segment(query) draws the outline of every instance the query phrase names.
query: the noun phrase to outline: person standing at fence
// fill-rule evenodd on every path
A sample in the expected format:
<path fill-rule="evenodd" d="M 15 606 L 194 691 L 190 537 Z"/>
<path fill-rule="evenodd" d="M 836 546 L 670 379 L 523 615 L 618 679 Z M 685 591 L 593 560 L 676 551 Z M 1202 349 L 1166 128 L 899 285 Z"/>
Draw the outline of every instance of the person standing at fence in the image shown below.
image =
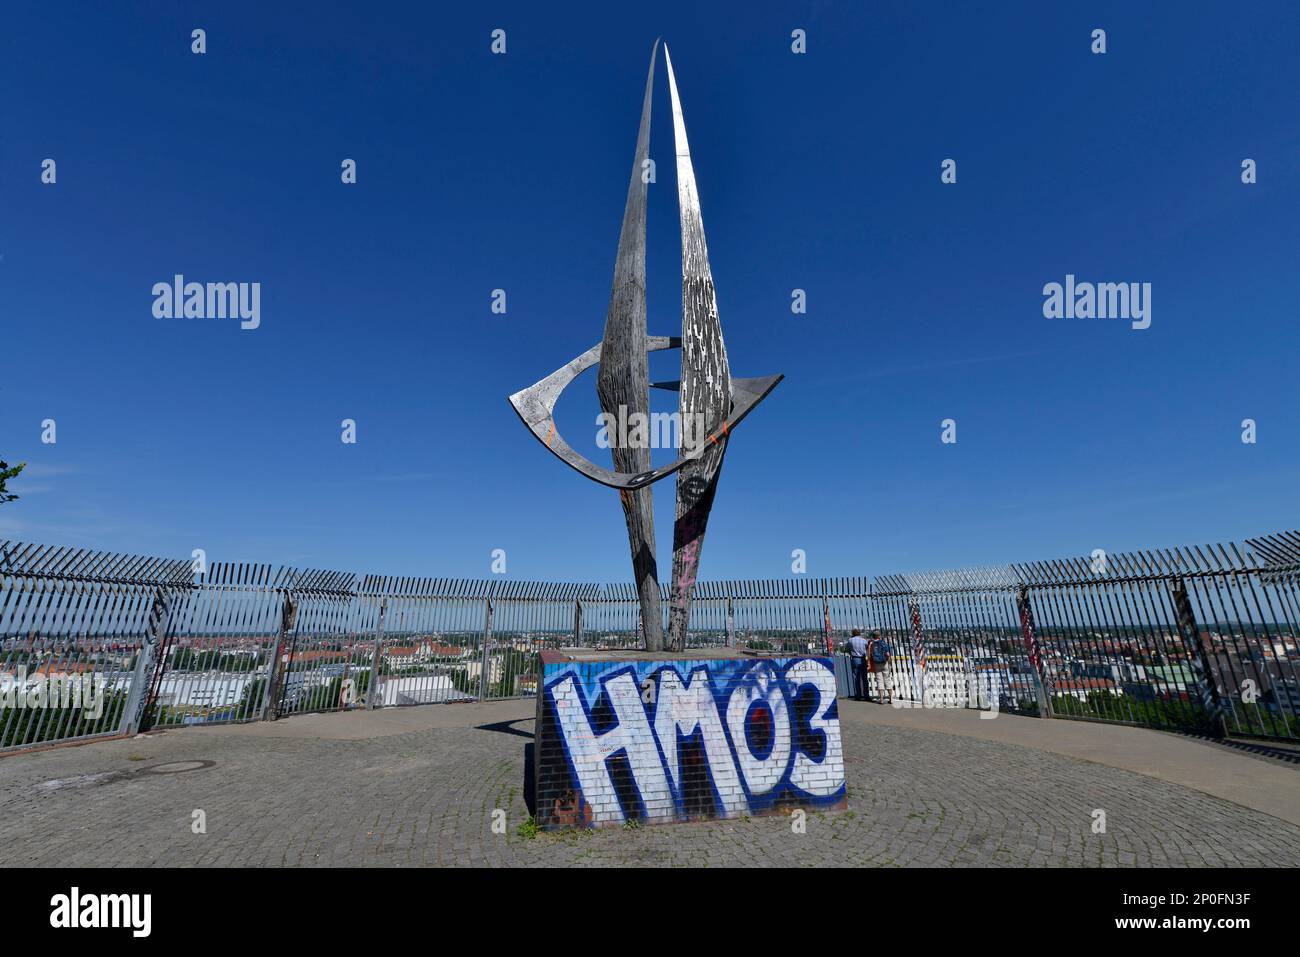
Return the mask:
<path fill-rule="evenodd" d="M 860 628 L 854 628 L 847 644 L 853 693 L 853 699 L 860 701 L 865 699 L 869 700 L 869 689 L 867 683 L 867 665 L 868 643 L 863 637 Z"/>
<path fill-rule="evenodd" d="M 868 674 L 875 674 L 881 703 L 888 698 L 892 700 L 892 694 L 889 687 L 889 664 L 891 656 L 889 646 L 886 640 L 882 638 L 879 631 L 872 631 L 870 638 L 866 643 L 865 661 Z M 871 701 L 869 679 L 863 678 L 867 689 L 866 700 Z"/>

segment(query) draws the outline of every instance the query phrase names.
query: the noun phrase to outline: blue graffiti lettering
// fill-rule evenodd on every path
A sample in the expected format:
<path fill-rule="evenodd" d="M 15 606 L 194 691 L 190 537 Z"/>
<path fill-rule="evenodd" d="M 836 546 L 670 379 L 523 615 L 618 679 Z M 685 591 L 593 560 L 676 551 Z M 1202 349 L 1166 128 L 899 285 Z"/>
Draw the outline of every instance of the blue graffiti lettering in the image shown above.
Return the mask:
<path fill-rule="evenodd" d="M 845 779 L 833 666 L 828 658 L 690 661 L 547 665 L 543 705 L 554 720 L 572 787 L 554 802 L 572 810 L 572 823 L 617 824 L 632 818 L 657 822 L 702 817 L 731 817 L 795 806 L 836 804 L 845 798 Z"/>

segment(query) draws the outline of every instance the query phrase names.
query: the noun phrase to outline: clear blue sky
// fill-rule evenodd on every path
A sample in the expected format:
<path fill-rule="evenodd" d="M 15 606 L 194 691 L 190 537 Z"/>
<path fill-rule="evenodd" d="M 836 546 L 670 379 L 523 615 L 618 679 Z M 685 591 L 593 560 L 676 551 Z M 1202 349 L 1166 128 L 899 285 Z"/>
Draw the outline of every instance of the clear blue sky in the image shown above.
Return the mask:
<path fill-rule="evenodd" d="M 526 432 L 505 399 L 600 340 L 648 56 L 656 35 L 669 42 L 680 86 L 733 374 L 785 373 L 786 380 L 734 435 L 703 555 L 702 577 L 788 576 L 793 548 L 806 550 L 809 575 L 861 575 L 1219 540 L 1294 527 L 1300 471 L 1300 311 L 1300 9 L 1293 4 L 746 3 L 735 13 L 700 4 L 405 4 L 140 3 L 131 15 L 96 4 L 7 3 L 0 26 L 0 457 L 30 463 L 0 515 L 0 537 L 173 556 L 203 547 L 210 557 L 401 574 L 487 576 L 492 548 L 506 548 L 510 578 L 621 580 L 631 577 L 617 496 L 569 471 Z M 666 77 L 660 64 L 651 148 L 660 172 L 649 203 L 650 331 L 675 335 L 680 327 L 679 243 Z M 262 325 L 154 319 L 151 287 L 178 272 L 195 281 L 260 281 Z M 1151 282 L 1152 325 L 1044 318 L 1042 287 L 1070 273 L 1082 280 Z M 596 460 L 594 373 L 587 373 L 560 402 L 560 429 Z M 670 560 L 673 482 L 656 488 L 661 572 Z M 507 55 L 488 52 L 494 27 L 507 30 Z M 340 183 L 342 159 L 358 160 L 358 184 Z M 940 420 L 956 419 L 958 443 L 940 444 Z M 190 54 L 192 28 L 206 28 L 208 53 Z M 490 313 L 491 289 L 507 290 L 508 314 Z M 807 289 L 808 315 L 789 311 L 794 287 Z M 357 420 L 358 444 L 340 442 L 341 419 Z M 808 31 L 808 54 L 790 53 L 794 27 Z M 957 185 L 940 184 L 943 159 L 957 159 Z M 1242 159 L 1257 160 L 1259 183 L 1241 184 Z M 44 158 L 57 159 L 57 185 L 39 182 Z M 1107 54 L 1089 52 L 1093 28 L 1107 30 Z M 44 418 L 57 420 L 57 445 L 39 442 Z M 1258 444 L 1241 443 L 1245 417 L 1258 420 Z"/>

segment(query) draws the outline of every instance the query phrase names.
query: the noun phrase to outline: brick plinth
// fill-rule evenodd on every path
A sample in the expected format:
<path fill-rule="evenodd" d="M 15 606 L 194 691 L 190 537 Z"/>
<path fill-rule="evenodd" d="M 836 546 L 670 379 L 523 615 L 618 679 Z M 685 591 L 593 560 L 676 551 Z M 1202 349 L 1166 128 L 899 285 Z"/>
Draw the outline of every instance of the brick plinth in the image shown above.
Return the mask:
<path fill-rule="evenodd" d="M 843 807 L 846 789 L 833 666 L 830 657 L 761 655 L 730 650 L 665 654 L 569 649 L 542 653 L 543 679 L 537 701 L 535 769 L 536 820 L 540 827 L 615 826 L 628 822 L 656 823 L 789 812 L 796 808 Z"/>

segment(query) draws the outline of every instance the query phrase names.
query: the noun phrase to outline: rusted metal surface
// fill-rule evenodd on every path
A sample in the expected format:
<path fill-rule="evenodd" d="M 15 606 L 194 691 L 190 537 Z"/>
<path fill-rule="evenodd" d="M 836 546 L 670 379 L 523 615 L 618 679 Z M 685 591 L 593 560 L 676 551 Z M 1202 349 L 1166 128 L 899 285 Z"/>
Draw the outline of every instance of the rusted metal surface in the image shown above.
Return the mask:
<path fill-rule="evenodd" d="M 602 409 L 616 421 L 636 414 L 649 417 L 649 396 L 645 272 L 647 176 L 645 170 L 648 153 L 653 83 L 658 46 L 656 39 L 648 70 L 639 130 L 623 220 L 602 347 L 597 389 Z M 620 491 L 633 567 L 633 576 L 640 598 L 646 647 L 658 650 L 664 644 L 659 603 L 652 488 L 644 486 Z M 610 448 L 616 471 L 642 474 L 652 469 L 649 443 L 615 443 Z"/>

